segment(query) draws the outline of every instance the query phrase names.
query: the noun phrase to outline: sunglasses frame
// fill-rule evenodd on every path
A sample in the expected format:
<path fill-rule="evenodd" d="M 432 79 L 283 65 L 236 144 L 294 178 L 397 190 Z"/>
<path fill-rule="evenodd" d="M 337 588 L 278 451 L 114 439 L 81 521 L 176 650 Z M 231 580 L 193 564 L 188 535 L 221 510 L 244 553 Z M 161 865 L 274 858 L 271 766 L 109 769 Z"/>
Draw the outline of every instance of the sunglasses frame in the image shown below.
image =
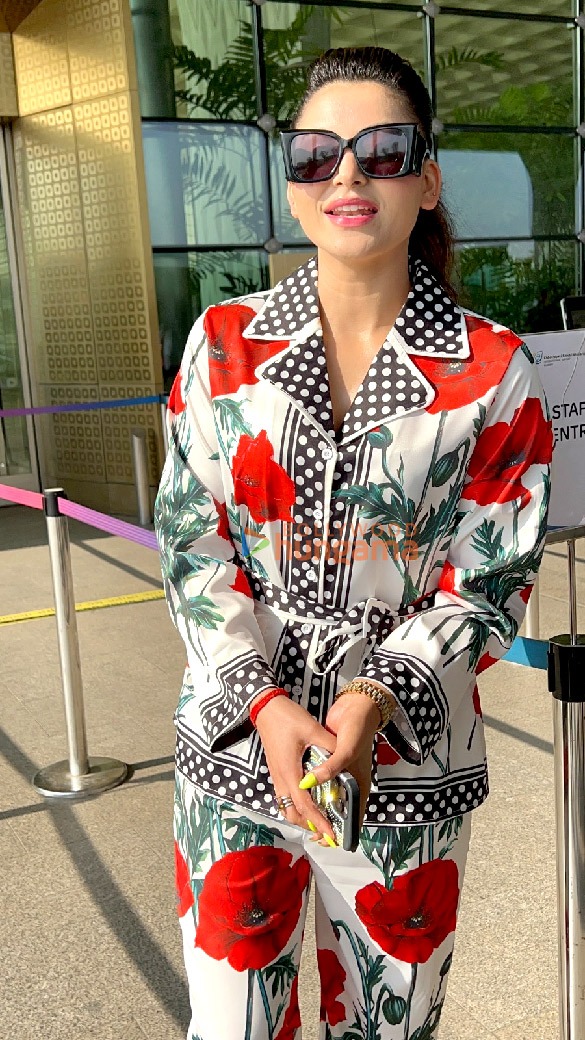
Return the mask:
<path fill-rule="evenodd" d="M 364 128 L 350 139 L 344 139 L 334 132 L 321 129 L 300 129 L 281 131 L 280 136 L 285 168 L 285 174 L 288 181 L 307 185 L 325 182 L 335 176 L 347 148 L 351 149 L 357 164 L 362 173 L 370 179 L 388 180 L 412 174 L 420 177 L 423 163 L 431 154 L 429 146 L 416 123 L 384 123 Z M 403 166 L 399 173 L 391 174 L 369 174 L 361 164 L 356 151 L 356 143 L 363 136 L 370 132 L 383 129 L 403 131 L 407 142 L 407 146 Z M 339 154 L 333 170 L 325 176 L 306 180 L 297 176 L 294 171 L 291 154 L 292 140 L 302 134 L 323 134 L 335 139 L 339 146 Z"/>

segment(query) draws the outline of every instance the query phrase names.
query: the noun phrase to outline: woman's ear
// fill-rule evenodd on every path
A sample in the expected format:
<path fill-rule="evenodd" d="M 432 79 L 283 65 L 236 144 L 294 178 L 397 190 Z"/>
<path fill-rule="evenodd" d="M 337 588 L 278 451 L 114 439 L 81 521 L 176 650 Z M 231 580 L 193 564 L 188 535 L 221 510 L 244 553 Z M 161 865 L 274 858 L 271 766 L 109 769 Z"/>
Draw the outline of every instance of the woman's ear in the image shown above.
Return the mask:
<path fill-rule="evenodd" d="M 290 181 L 287 184 L 287 198 L 289 205 L 291 215 L 294 219 L 298 219 L 298 215 L 296 211 L 295 199 L 294 194 L 294 190 Z"/>
<path fill-rule="evenodd" d="M 422 197 L 420 205 L 422 209 L 430 210 L 435 208 L 439 200 L 442 186 L 442 176 L 440 168 L 437 162 L 429 157 L 424 163 L 421 174 L 422 182 Z"/>

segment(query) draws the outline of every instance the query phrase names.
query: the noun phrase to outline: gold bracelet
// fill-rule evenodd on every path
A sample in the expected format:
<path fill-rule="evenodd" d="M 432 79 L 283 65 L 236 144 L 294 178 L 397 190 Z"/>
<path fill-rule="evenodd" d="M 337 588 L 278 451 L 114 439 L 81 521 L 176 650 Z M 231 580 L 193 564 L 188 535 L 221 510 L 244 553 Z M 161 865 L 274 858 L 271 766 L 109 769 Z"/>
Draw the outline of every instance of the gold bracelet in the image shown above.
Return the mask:
<path fill-rule="evenodd" d="M 347 694 L 358 693 L 364 694 L 374 702 L 380 712 L 381 720 L 379 725 L 377 731 L 383 730 L 396 712 L 398 707 L 394 695 L 366 679 L 355 679 L 340 689 L 335 696 L 334 701 L 336 701 L 342 696 Z"/>

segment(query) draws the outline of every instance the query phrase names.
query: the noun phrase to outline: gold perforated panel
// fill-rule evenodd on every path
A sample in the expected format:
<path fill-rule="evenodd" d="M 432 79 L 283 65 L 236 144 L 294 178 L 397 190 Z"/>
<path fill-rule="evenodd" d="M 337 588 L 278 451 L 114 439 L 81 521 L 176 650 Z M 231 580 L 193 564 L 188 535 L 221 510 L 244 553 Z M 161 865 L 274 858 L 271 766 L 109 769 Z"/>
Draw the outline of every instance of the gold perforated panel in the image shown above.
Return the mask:
<path fill-rule="evenodd" d="M 62 0 L 44 0 L 24 21 L 13 35 L 13 41 L 17 80 L 19 111 L 24 115 L 52 109 L 69 104 L 71 100 L 67 43 L 64 28 L 64 5 Z"/>
<path fill-rule="evenodd" d="M 76 412 L 42 416 L 37 422 L 45 457 L 45 465 L 52 480 L 66 485 L 68 479 L 75 478 L 90 481 L 104 481 L 106 477 L 105 461 L 100 410 L 89 412 Z M 60 405 L 91 402 L 99 399 L 98 387 L 68 386 L 53 385 L 40 388 L 39 403 L 46 405 Z"/>
<path fill-rule="evenodd" d="M 80 180 L 85 222 L 86 245 L 99 381 L 108 384 L 152 383 L 154 377 L 149 330 L 149 316 L 145 298 L 146 281 L 140 208 L 137 197 L 136 164 L 129 95 L 121 94 L 73 107 L 78 146 Z"/>
<path fill-rule="evenodd" d="M 86 0 L 66 0 L 66 13 L 72 97 L 75 102 L 136 88 L 136 84 L 128 71 L 135 66 L 127 61 L 125 30 L 123 22 L 123 0 L 110 0 L 106 3 L 93 3 Z"/>
<path fill-rule="evenodd" d="M 161 461 L 158 456 L 156 431 L 158 427 L 160 406 L 156 404 L 150 405 L 139 405 L 121 409 L 103 410 L 102 415 L 103 437 L 107 477 L 109 483 L 117 483 L 134 482 L 132 459 L 128 449 L 131 443 L 131 436 L 133 428 L 142 428 L 146 430 L 149 459 L 149 476 L 151 484 L 156 484 L 159 478 Z M 151 396 L 152 388 L 148 385 L 138 386 L 134 384 L 125 388 L 119 385 L 111 387 L 101 385 L 100 392 L 103 400 L 112 400 L 127 397 Z"/>
<path fill-rule="evenodd" d="M 27 104 L 37 107 L 15 123 L 15 155 L 31 309 L 34 403 L 100 400 L 153 395 L 163 388 L 142 157 L 141 128 L 133 56 L 124 50 L 131 37 L 129 6 L 122 0 L 46 0 L 20 27 L 16 78 L 33 76 L 23 88 Z M 42 448 L 50 481 L 76 489 L 70 494 L 98 508 L 135 509 L 130 433 L 134 425 L 148 428 L 151 484 L 156 485 L 160 472 L 160 409 L 155 405 L 57 416 L 42 420 Z M 48 58 L 49 103 L 41 89 L 35 55 L 58 36 L 57 52 Z M 68 86 L 61 101 L 56 100 L 54 71 L 64 53 Z"/>
<path fill-rule="evenodd" d="M 9 31 L 15 30 L 18 26 L 42 0 L 0 0 L 0 24 L 3 30 L 5 28 Z"/>
<path fill-rule="evenodd" d="M 15 117 L 18 113 L 18 108 L 15 73 L 12 48 L 11 37 L 9 33 L 3 32 L 0 27 L 0 117 Z"/>

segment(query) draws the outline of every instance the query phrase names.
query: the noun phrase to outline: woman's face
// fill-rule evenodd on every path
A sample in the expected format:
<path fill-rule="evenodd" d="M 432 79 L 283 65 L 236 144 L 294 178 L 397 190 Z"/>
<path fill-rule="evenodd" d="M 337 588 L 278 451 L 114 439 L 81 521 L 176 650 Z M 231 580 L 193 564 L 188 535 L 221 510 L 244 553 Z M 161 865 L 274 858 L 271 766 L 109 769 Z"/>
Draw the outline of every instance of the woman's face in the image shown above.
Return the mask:
<path fill-rule="evenodd" d="M 330 180 L 310 185 L 288 182 L 287 195 L 293 217 L 298 219 L 307 237 L 322 251 L 338 258 L 357 262 L 383 262 L 406 258 L 409 238 L 421 208 L 430 209 L 436 207 L 441 187 L 441 175 L 438 165 L 431 158 L 424 161 L 422 176 L 412 175 L 387 180 L 371 179 L 360 170 L 350 149 L 346 149 L 338 170 Z M 319 129 L 332 131 L 348 140 L 365 127 L 388 123 L 413 123 L 415 119 L 402 100 L 381 84 L 369 81 L 359 82 L 335 82 L 320 88 L 307 103 L 295 129 Z M 373 204 L 376 213 L 364 223 L 330 211 L 331 204 L 346 199 L 358 199 Z"/>

